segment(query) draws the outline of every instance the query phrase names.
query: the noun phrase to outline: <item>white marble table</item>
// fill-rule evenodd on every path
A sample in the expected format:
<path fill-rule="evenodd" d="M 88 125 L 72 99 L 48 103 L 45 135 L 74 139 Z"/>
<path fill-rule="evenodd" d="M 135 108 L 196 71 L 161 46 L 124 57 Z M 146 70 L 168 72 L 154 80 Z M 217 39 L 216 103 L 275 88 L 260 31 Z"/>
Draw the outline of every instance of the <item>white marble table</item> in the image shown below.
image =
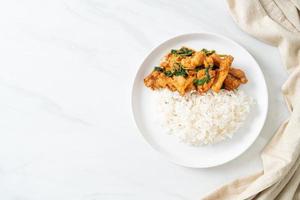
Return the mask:
<path fill-rule="evenodd" d="M 102 0 L 61 0 L 43 1 L 35 0 L 21 1 L 13 0 L 0 3 L 0 141 L 0 199 L 7 200 L 140 200 L 165 199 L 176 200 L 183 199 L 188 200 L 197 199 L 221 185 L 238 177 L 250 174 L 263 168 L 258 154 L 280 124 L 288 115 L 280 89 L 287 76 L 283 67 L 277 50 L 252 38 L 237 27 L 228 13 L 225 2 L 206 0 L 175 1 L 159 0 L 108 1 Z M 243 155 L 231 162 L 218 167 L 207 169 L 188 169 L 168 162 L 155 151 L 145 142 L 135 126 L 131 113 L 130 102 L 131 87 L 135 73 L 139 65 L 150 50 L 163 41 L 178 34 L 206 31 L 222 34 L 236 41 L 246 48 L 258 61 L 266 77 L 270 95 L 270 108 L 265 127 L 253 146 Z"/>

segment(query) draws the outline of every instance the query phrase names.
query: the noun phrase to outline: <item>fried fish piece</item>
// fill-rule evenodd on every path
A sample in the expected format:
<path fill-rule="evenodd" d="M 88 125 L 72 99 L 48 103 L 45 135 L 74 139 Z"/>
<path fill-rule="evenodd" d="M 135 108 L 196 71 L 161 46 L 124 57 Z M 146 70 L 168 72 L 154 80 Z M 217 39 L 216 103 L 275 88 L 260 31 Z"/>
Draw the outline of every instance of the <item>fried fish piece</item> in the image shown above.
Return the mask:
<path fill-rule="evenodd" d="M 187 57 L 181 60 L 181 64 L 187 69 L 194 69 L 198 66 L 202 65 L 204 63 L 205 57 L 206 57 L 204 53 L 200 51 L 196 52 L 192 55 L 193 56 Z"/>
<path fill-rule="evenodd" d="M 222 60 L 223 59 L 219 56 L 221 55 L 219 55 L 215 53 L 210 56 L 212 58 L 214 65 L 219 66 L 220 66 L 220 64 Z"/>
<path fill-rule="evenodd" d="M 235 68 L 231 67 L 229 71 L 229 75 L 230 74 L 236 78 L 240 80 L 240 82 L 244 84 L 248 82 L 247 78 L 245 74 L 242 70 Z"/>
<path fill-rule="evenodd" d="M 146 86 L 154 90 L 159 88 L 156 82 L 157 79 L 160 74 L 160 72 L 156 71 L 152 71 L 148 76 L 144 78 L 144 82 L 145 86 Z"/>
<path fill-rule="evenodd" d="M 205 68 L 209 67 L 214 65 L 214 61 L 213 61 L 212 57 L 208 56 L 210 57 L 206 57 L 203 63 L 204 63 Z"/>
<path fill-rule="evenodd" d="M 198 80 L 202 80 L 206 78 L 207 79 L 207 81 L 201 85 L 196 86 L 197 91 L 201 94 L 206 92 L 210 89 L 214 82 L 216 73 L 215 70 L 209 69 L 201 69 L 203 70 L 199 70 L 197 74 L 197 78 Z M 208 80 L 207 77 L 208 79 L 206 72 L 204 71 L 208 70 L 209 78 Z"/>
<path fill-rule="evenodd" d="M 220 65 L 219 69 L 215 70 L 217 71 L 215 80 L 212 86 L 212 90 L 216 92 L 219 92 L 222 86 L 224 81 L 227 76 L 231 65 L 233 61 L 233 57 L 231 56 L 227 56 L 220 60 Z"/>
<path fill-rule="evenodd" d="M 180 63 L 183 58 L 184 57 L 178 56 L 174 54 L 169 53 L 169 54 L 166 55 L 164 59 L 160 64 L 160 66 L 164 68 L 164 69 L 168 71 L 172 71 L 173 69 L 174 64 L 179 63 Z"/>
<path fill-rule="evenodd" d="M 231 67 L 227 76 L 225 80 L 224 81 L 224 88 L 228 90 L 234 90 L 238 88 L 241 84 L 244 84 L 248 81 L 245 74 L 242 70 L 235 68 Z"/>
<path fill-rule="evenodd" d="M 164 73 L 157 71 L 152 71 L 144 80 L 144 85 L 154 90 L 157 89 L 163 88 L 167 87 L 171 89 L 169 90 L 174 90 L 174 86 L 172 84 L 172 80 L 171 78 L 164 75 Z"/>
<path fill-rule="evenodd" d="M 173 84 L 178 92 L 181 94 L 179 95 L 184 95 L 185 93 L 186 83 L 186 79 L 182 76 L 176 76 L 174 77 L 173 78 Z"/>
<path fill-rule="evenodd" d="M 226 90 L 234 90 L 238 88 L 240 86 L 241 82 L 241 81 L 237 79 L 233 76 L 230 74 L 229 73 L 224 81 L 223 85 Z"/>
<path fill-rule="evenodd" d="M 194 77 L 190 76 L 186 79 L 185 92 L 186 93 L 190 91 L 195 90 L 195 87 L 193 83 Z"/>
<path fill-rule="evenodd" d="M 172 82 L 174 86 L 179 93 L 179 94 L 183 96 L 185 93 L 193 89 L 194 89 L 193 82 L 193 78 L 191 77 L 185 78 L 182 76 L 175 76 L 171 79 L 173 79 L 173 82 Z"/>

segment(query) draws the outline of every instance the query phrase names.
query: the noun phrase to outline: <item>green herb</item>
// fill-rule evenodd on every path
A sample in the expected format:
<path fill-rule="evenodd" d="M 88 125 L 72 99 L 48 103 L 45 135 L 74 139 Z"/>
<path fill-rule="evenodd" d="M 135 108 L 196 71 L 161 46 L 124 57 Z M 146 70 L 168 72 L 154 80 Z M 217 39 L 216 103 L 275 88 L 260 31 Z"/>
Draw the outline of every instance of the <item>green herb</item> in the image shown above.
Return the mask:
<path fill-rule="evenodd" d="M 209 72 L 210 67 L 206 68 L 205 69 L 205 74 L 208 80 L 208 82 L 211 78 Z"/>
<path fill-rule="evenodd" d="M 193 81 L 194 85 L 199 86 L 200 86 L 208 82 L 209 81 L 207 77 L 205 77 L 201 79 L 196 79 Z"/>
<path fill-rule="evenodd" d="M 174 65 L 175 69 L 173 73 L 173 75 L 178 76 L 182 76 L 187 77 L 188 75 L 187 71 L 184 69 L 183 65 L 182 65 L 179 63 L 175 63 Z"/>
<path fill-rule="evenodd" d="M 173 75 L 174 74 L 170 71 L 165 71 L 164 74 L 169 77 L 172 77 Z"/>
<path fill-rule="evenodd" d="M 215 53 L 215 50 L 208 50 L 204 48 L 202 50 L 200 50 L 206 54 L 206 56 L 213 55 L 211 54 Z"/>
<path fill-rule="evenodd" d="M 154 71 L 156 71 L 163 72 L 164 70 L 162 67 L 156 66 L 154 67 Z"/>
<path fill-rule="evenodd" d="M 171 54 L 177 54 L 177 51 L 179 50 L 172 49 L 171 52 Z"/>
<path fill-rule="evenodd" d="M 205 68 L 205 77 L 201 79 L 196 79 L 193 81 L 194 85 L 199 86 L 200 84 L 200 86 L 204 84 L 209 82 L 211 79 L 209 72 L 209 69 L 212 67 L 207 67 L 209 68 Z"/>
<path fill-rule="evenodd" d="M 187 69 L 184 69 L 183 65 L 182 65 L 179 63 L 175 63 L 173 66 L 174 70 L 173 72 L 171 71 L 164 71 L 164 74 L 169 77 L 176 76 L 182 76 L 187 77 L 188 75 L 187 71 L 185 70 Z"/>
<path fill-rule="evenodd" d="M 187 77 L 188 75 L 185 69 L 181 68 L 182 69 L 176 70 L 172 73 L 176 76 L 182 76 Z"/>
<path fill-rule="evenodd" d="M 181 56 L 191 56 L 194 52 L 193 50 L 185 47 L 183 47 L 178 50 L 173 49 L 171 50 L 171 54 L 173 54 Z"/>

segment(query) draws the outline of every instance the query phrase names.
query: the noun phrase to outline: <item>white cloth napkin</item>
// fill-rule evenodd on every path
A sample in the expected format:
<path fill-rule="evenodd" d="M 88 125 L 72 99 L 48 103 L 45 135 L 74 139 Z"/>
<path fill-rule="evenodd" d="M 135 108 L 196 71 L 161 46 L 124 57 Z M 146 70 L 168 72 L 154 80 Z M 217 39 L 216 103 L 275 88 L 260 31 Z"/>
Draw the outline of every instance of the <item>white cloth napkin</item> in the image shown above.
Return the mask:
<path fill-rule="evenodd" d="M 285 97 L 288 107 L 291 113 L 289 119 L 283 123 L 274 136 L 264 149 L 261 155 L 263 166 L 263 171 L 253 175 L 239 179 L 216 190 L 216 191 L 204 198 L 206 200 L 234 200 L 251 199 L 270 200 L 274 199 L 283 200 L 295 200 L 300 199 L 300 102 L 300 13 L 300 0 L 227 0 L 228 5 L 233 18 L 241 29 L 258 39 L 271 45 L 278 47 L 282 58 L 283 63 L 289 74 L 289 78 L 282 87 L 282 92 Z"/>

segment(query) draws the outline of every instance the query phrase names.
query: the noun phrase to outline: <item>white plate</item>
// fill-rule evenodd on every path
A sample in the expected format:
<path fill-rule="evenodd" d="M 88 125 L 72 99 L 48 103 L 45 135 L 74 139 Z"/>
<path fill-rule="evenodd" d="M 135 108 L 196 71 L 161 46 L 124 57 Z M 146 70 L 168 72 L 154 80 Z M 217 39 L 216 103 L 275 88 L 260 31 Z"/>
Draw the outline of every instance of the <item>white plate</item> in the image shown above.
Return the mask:
<path fill-rule="evenodd" d="M 258 136 L 264 124 L 267 115 L 268 105 L 268 98 L 267 89 L 263 74 L 259 66 L 253 57 L 242 47 L 231 40 L 219 35 L 208 33 L 194 33 L 190 34 L 181 35 L 166 41 L 153 50 L 146 58 L 140 67 L 136 75 L 132 91 L 132 108 L 135 121 L 140 131 L 148 143 L 155 149 L 167 157 L 170 161 L 187 167 L 204 168 L 220 165 L 229 161 L 235 158 L 244 152 L 255 140 Z M 234 56 L 234 60 L 233 65 L 244 70 L 249 80 L 249 82 L 241 87 L 245 93 L 255 98 L 256 104 L 252 107 L 251 112 L 243 126 L 235 133 L 232 139 L 229 139 L 216 144 L 198 147 L 193 147 L 183 143 L 179 142 L 175 136 L 166 134 L 156 120 L 154 97 L 153 91 L 145 87 L 143 81 L 144 77 L 152 71 L 154 66 L 158 65 L 163 56 L 172 49 L 180 48 L 182 46 L 187 46 L 198 50 L 203 48 L 214 49 L 221 54 L 230 54 Z"/>

